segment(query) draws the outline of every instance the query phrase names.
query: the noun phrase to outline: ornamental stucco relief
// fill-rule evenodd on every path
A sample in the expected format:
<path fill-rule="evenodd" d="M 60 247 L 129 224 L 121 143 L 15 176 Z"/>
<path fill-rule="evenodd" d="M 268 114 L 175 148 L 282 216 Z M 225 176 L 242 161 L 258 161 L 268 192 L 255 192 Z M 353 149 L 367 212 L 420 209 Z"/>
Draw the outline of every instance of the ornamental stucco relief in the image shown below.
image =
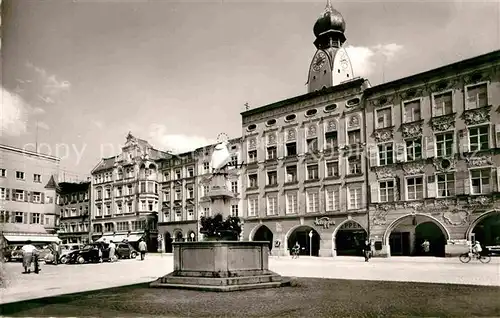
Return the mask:
<path fill-rule="evenodd" d="M 380 130 L 376 130 L 374 133 L 374 137 L 377 142 L 383 142 L 392 140 L 393 138 L 394 133 L 392 128 L 388 128 L 386 129 Z"/>
<path fill-rule="evenodd" d="M 423 132 L 422 129 L 422 123 L 418 122 L 419 123 L 413 123 L 405 124 L 402 126 L 402 130 L 403 138 L 414 138 L 421 137 Z"/>
<path fill-rule="evenodd" d="M 463 210 L 455 210 L 451 211 L 448 211 L 443 214 L 443 218 L 448 224 L 456 226 L 461 225 L 466 223 L 468 218 L 469 214 L 467 211 Z"/>
<path fill-rule="evenodd" d="M 407 208 L 414 209 L 412 210 L 418 211 L 422 210 L 424 206 L 422 202 L 404 202 L 404 207 Z"/>
<path fill-rule="evenodd" d="M 474 125 L 489 122 L 490 118 L 490 108 L 488 107 L 484 107 L 486 108 L 482 108 L 464 111 L 463 118 L 467 126 L 468 125 Z"/>
<path fill-rule="evenodd" d="M 317 135 L 317 126 L 315 124 L 311 124 L 313 125 L 308 126 L 307 132 L 307 136 L 309 137 L 313 137 Z"/>
<path fill-rule="evenodd" d="M 337 131 L 337 124 L 335 119 L 330 119 L 332 120 L 328 120 L 326 127 L 326 131 L 328 132 Z"/>
<path fill-rule="evenodd" d="M 257 141 L 256 138 L 252 138 L 248 140 L 248 148 L 251 150 L 256 149 L 257 145 Z"/>
<path fill-rule="evenodd" d="M 291 128 L 293 129 L 288 129 L 287 132 L 287 141 L 294 141 L 296 138 L 296 133 L 295 129 Z"/>
<path fill-rule="evenodd" d="M 448 158 L 444 159 L 440 158 L 434 158 L 433 160 L 433 164 L 436 170 L 443 172 L 454 170 L 456 167 L 457 162 L 456 158 Z"/>
<path fill-rule="evenodd" d="M 419 174 L 423 173 L 424 165 L 425 164 L 419 163 L 407 163 L 402 165 L 405 175 L 412 175 Z"/>
<path fill-rule="evenodd" d="M 386 179 L 395 177 L 394 169 L 392 169 L 385 167 L 381 167 L 383 168 L 377 168 L 375 172 L 376 172 L 377 179 Z"/>
<path fill-rule="evenodd" d="M 348 128 L 359 128 L 360 126 L 360 122 L 359 117 L 358 115 L 354 115 L 350 117 L 348 123 Z"/>
<path fill-rule="evenodd" d="M 466 160 L 468 167 L 475 167 L 488 166 L 493 165 L 492 157 L 490 156 L 484 155 L 486 156 L 474 156 L 467 158 L 466 159 Z"/>
<path fill-rule="evenodd" d="M 277 140 L 276 135 L 276 133 L 269 133 L 267 137 L 267 141 L 268 145 L 275 145 Z"/>
<path fill-rule="evenodd" d="M 455 127 L 455 116 L 456 115 L 452 114 L 450 115 L 442 116 L 434 118 L 431 119 L 431 128 L 435 131 L 445 131 Z"/>

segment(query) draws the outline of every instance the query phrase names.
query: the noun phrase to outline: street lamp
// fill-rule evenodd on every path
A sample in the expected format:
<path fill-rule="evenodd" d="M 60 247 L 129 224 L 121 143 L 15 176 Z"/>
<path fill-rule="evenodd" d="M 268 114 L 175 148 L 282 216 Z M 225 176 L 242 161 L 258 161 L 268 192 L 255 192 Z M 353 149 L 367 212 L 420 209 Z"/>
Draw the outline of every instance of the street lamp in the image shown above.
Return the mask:
<path fill-rule="evenodd" d="M 312 256 L 312 241 L 313 233 L 312 229 L 309 233 L 309 235 L 310 241 L 309 239 L 310 247 L 310 256 Z"/>
<path fill-rule="evenodd" d="M 195 234 L 192 232 L 191 231 L 190 238 L 191 236 L 191 241 L 194 241 Z"/>

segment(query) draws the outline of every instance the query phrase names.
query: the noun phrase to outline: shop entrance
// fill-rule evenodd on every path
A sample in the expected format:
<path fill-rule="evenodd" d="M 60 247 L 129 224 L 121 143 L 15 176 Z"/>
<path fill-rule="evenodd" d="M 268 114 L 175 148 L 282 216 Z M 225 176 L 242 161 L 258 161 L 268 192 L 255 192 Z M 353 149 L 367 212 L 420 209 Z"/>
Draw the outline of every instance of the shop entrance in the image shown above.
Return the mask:
<path fill-rule="evenodd" d="M 363 248 L 368 235 L 366 231 L 358 222 L 352 221 L 348 221 L 341 225 L 337 232 L 335 238 L 336 256 L 353 256 L 362 255 Z"/>
<path fill-rule="evenodd" d="M 165 253 L 172 253 L 172 238 L 170 233 L 169 232 L 165 232 L 164 234 L 165 248 Z"/>
<path fill-rule="evenodd" d="M 474 239 L 480 242 L 480 243 L 483 248 L 487 248 L 490 246 L 500 246 L 500 211 L 495 210 L 491 212 L 483 218 L 473 227 L 472 232 L 474 235 Z"/>
<path fill-rule="evenodd" d="M 292 231 L 288 237 L 287 242 L 289 251 L 297 242 L 301 247 L 300 251 L 300 255 L 319 256 L 320 242 L 320 236 L 318 232 L 311 227 L 304 225 L 296 228 Z M 310 238 L 310 232 L 312 235 Z"/>
<path fill-rule="evenodd" d="M 255 232 L 252 239 L 254 241 L 264 241 L 269 242 L 269 250 L 272 250 L 273 246 L 272 241 L 273 243 L 273 234 L 271 230 L 266 226 L 264 225 L 260 225 L 258 229 Z"/>

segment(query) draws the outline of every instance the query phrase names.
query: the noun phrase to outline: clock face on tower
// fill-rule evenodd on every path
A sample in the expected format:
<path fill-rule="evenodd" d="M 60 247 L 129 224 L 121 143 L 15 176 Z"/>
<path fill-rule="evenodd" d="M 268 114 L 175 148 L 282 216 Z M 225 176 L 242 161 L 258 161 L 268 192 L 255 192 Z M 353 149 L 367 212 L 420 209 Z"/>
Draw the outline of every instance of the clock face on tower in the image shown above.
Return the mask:
<path fill-rule="evenodd" d="M 325 53 L 320 51 L 315 57 L 313 61 L 312 67 L 315 72 L 320 71 L 323 66 L 326 62 L 327 61 L 327 57 Z"/>

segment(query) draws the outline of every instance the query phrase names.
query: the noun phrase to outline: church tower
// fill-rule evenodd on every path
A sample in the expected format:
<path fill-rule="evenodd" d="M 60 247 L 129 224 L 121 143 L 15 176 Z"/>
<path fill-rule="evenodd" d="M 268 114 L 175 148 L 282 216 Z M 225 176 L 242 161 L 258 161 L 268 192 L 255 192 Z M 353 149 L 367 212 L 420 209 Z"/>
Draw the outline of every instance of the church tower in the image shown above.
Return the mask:
<path fill-rule="evenodd" d="M 333 8 L 329 0 L 327 0 L 327 4 L 324 13 L 319 17 L 314 26 L 313 31 L 316 38 L 314 44 L 317 49 L 310 65 L 307 84 L 308 86 L 308 92 L 312 92 L 340 84 L 340 83 L 354 78 L 352 66 L 346 51 L 342 46 L 346 40 L 344 33 L 346 28 L 345 20 L 339 12 Z"/>

